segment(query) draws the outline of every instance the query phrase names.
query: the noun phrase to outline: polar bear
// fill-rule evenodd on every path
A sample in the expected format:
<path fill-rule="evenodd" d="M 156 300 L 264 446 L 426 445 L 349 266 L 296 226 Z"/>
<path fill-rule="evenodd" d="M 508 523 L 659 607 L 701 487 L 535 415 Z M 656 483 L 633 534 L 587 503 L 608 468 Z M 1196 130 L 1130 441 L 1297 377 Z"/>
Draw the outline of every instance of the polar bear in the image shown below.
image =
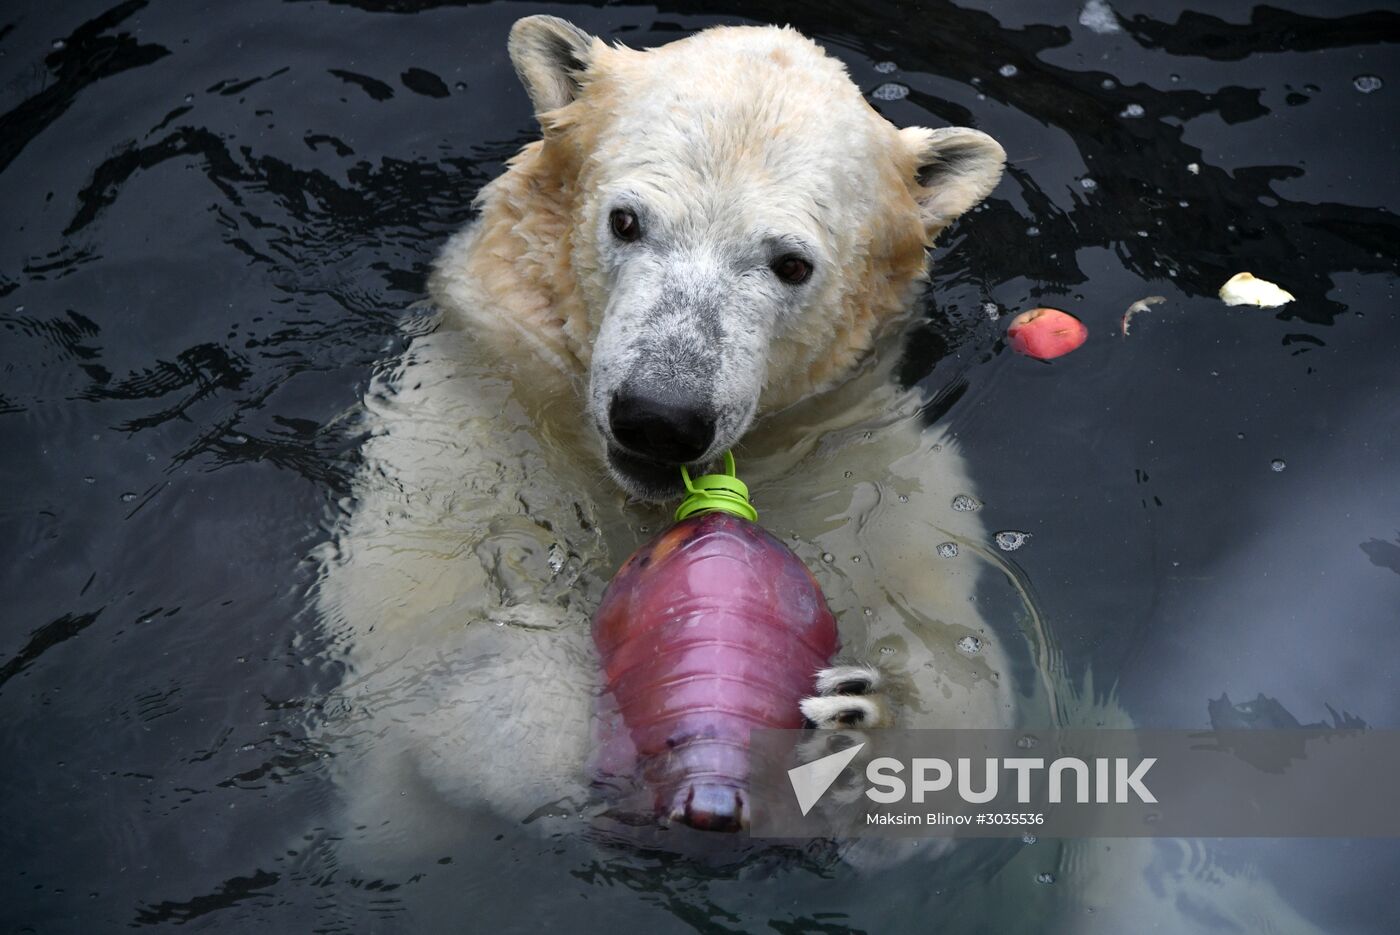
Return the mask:
<path fill-rule="evenodd" d="M 516 23 L 508 47 L 544 130 L 479 197 L 480 218 L 444 245 L 430 282 L 433 314 L 416 317 L 409 350 L 380 370 L 357 418 L 366 435 L 361 468 L 321 558 L 316 603 L 328 649 L 344 676 L 315 725 L 342 803 L 330 862 L 412 881 L 453 854 L 470 861 L 475 887 L 515 873 L 489 844 L 510 829 L 552 827 L 551 847 L 569 848 L 598 803 L 588 778 L 599 679 L 588 624 L 608 579 L 629 553 L 664 524 L 681 464 L 699 467 L 732 448 L 768 528 L 790 542 L 817 575 L 840 625 L 845 657 L 803 708 L 817 723 L 919 727 L 1132 726 L 1115 702 L 1058 682 L 1053 647 L 1015 578 L 999 562 L 975 510 L 975 493 L 955 438 L 923 426 L 919 394 L 899 391 L 892 376 L 902 321 L 924 275 L 928 244 L 997 185 L 1005 155 L 992 139 L 972 129 L 894 128 L 868 106 L 839 63 L 791 29 L 718 27 L 646 52 L 607 45 L 559 19 L 537 16 Z M 1227 874 L 1178 842 L 1083 841 L 1023 847 L 991 881 L 948 890 L 943 915 L 977 930 L 1128 931 L 1153 918 L 1164 931 L 1197 931 L 1203 918 L 1227 920 L 1237 930 L 1315 931 L 1260 880 Z M 901 901 L 930 887 L 926 865 L 881 877 Z M 739 902 L 752 899 L 743 877 L 708 884 Z M 477 901 L 473 911 L 513 911 L 508 900 Z M 1039 884 L 1052 870 L 1076 879 L 1074 887 Z M 441 928 L 461 925 L 447 898 Z M 947 851 L 930 840 L 918 853 L 934 857 Z M 840 892 L 823 884 L 807 901 Z"/>
<path fill-rule="evenodd" d="M 891 375 L 901 325 L 925 275 L 929 244 L 997 185 L 1006 155 L 994 139 L 972 128 L 896 128 L 872 109 L 837 60 L 790 28 L 723 26 L 645 52 L 607 44 L 556 18 L 535 15 L 514 25 L 508 49 L 544 132 L 478 195 L 479 218 L 444 245 L 428 284 L 437 321 L 379 376 L 366 401 L 364 463 L 322 565 L 318 607 L 347 674 L 323 725 L 352 825 L 376 854 L 429 847 L 457 823 L 443 809 L 529 820 L 587 804 L 598 678 L 588 622 L 608 579 L 630 552 L 668 521 L 660 504 L 680 492 L 680 465 L 698 470 L 733 449 L 767 527 L 792 543 L 817 574 L 840 623 L 844 657 L 802 709 L 819 726 L 1008 726 L 1031 710 L 1042 725 L 1052 707 L 1022 615 L 990 620 L 977 587 L 990 575 L 1014 604 L 1015 586 L 998 572 L 979 518 L 956 440 L 922 427 L 918 394 L 899 392 Z"/>

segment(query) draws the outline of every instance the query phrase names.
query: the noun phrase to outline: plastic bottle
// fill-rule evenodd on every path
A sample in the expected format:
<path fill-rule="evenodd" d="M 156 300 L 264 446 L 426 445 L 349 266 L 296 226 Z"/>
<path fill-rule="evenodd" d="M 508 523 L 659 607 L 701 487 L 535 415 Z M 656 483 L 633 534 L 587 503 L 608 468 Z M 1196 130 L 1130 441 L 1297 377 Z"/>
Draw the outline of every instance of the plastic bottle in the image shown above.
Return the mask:
<path fill-rule="evenodd" d="M 813 576 L 798 556 L 758 524 L 746 485 L 735 476 L 732 456 L 725 453 L 726 474 L 704 475 L 693 482 L 682 470 L 689 494 L 676 512 L 676 523 L 634 553 L 610 582 L 594 620 L 593 635 L 605 669 L 607 687 L 631 742 L 638 777 L 652 791 L 658 815 L 705 830 L 737 831 L 748 826 L 749 731 L 756 728 L 797 728 L 803 725 L 798 701 L 813 693 L 816 672 L 829 664 L 838 646 L 836 623 Z"/>

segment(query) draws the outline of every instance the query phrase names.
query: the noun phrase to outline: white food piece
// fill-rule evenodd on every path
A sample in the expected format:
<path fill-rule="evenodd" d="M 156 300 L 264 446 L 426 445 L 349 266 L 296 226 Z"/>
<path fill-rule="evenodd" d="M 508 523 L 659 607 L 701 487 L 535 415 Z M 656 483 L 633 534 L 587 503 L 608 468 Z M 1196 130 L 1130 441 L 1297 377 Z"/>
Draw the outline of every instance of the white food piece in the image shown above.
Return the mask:
<path fill-rule="evenodd" d="M 1165 296 L 1148 296 L 1131 304 L 1126 311 L 1121 320 L 1121 332 L 1125 337 L 1129 335 L 1129 324 L 1132 317 L 1137 313 L 1147 311 L 1151 306 L 1165 302 Z"/>
<path fill-rule="evenodd" d="M 1116 15 L 1107 0 L 1087 0 L 1080 13 L 1078 22 L 1097 34 L 1106 35 L 1121 32 L 1121 28 Z"/>
<path fill-rule="evenodd" d="M 1219 297 L 1228 305 L 1250 305 L 1269 308 L 1281 306 L 1296 299 L 1293 295 L 1272 282 L 1256 278 L 1250 272 L 1241 272 L 1230 278 L 1219 290 Z"/>

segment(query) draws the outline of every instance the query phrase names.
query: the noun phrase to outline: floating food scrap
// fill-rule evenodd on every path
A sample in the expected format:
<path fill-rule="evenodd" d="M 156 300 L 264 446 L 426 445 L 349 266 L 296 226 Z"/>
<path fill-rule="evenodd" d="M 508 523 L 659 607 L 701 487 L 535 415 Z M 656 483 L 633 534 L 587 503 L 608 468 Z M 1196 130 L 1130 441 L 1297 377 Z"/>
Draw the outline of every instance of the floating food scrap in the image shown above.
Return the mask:
<path fill-rule="evenodd" d="M 1097 34 L 1106 35 L 1121 32 L 1121 27 L 1114 12 L 1106 0 L 1087 0 L 1079 15 L 1078 22 Z"/>
<path fill-rule="evenodd" d="M 1088 332 L 1082 322 L 1065 312 L 1050 308 L 1037 308 L 1020 314 L 1013 319 L 1008 329 L 1007 335 L 1010 345 L 1016 352 L 1042 360 L 1047 360 L 1064 355 L 1080 347 L 1087 338 Z"/>
<path fill-rule="evenodd" d="M 1152 306 L 1166 301 L 1164 296 L 1148 296 L 1131 304 L 1126 311 L 1121 320 L 1121 332 L 1124 337 L 1128 336 L 1130 319 L 1138 313 L 1146 311 Z"/>
<path fill-rule="evenodd" d="M 1271 282 L 1257 278 L 1248 272 L 1241 272 L 1230 278 L 1219 290 L 1219 297 L 1228 305 L 1251 305 L 1261 307 L 1277 307 L 1293 301 L 1295 296 Z"/>

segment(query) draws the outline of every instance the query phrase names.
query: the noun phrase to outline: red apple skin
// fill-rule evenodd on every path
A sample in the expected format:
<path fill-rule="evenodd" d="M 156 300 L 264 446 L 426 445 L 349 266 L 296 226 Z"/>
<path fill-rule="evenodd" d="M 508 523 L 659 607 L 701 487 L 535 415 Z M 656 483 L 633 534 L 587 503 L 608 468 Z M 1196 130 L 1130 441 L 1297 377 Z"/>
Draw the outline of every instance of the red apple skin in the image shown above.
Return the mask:
<path fill-rule="evenodd" d="M 1048 360 L 1065 355 L 1081 346 L 1087 338 L 1088 330 L 1083 323 L 1068 313 L 1052 308 L 1037 308 L 1021 313 L 1013 319 L 1007 331 L 1008 341 L 1014 351 L 1041 360 Z"/>

